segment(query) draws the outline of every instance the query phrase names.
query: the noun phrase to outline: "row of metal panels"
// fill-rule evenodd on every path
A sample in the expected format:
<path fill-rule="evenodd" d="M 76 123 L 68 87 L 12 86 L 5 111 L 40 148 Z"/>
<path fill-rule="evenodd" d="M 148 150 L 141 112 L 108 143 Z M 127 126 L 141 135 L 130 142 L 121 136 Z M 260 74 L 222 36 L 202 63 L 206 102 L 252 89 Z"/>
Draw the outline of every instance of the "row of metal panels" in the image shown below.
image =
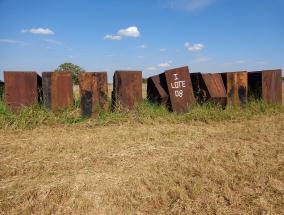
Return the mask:
<path fill-rule="evenodd" d="M 36 72 L 4 72 L 5 87 L 4 88 L 6 105 L 13 111 L 15 111 L 24 106 L 28 106 L 33 105 L 39 102 L 43 102 L 46 107 L 53 110 L 57 110 L 63 108 L 67 108 L 73 104 L 73 93 L 72 80 L 71 73 L 65 72 L 56 73 L 52 72 L 47 72 L 43 73 L 41 78 Z"/>
<path fill-rule="evenodd" d="M 165 105 L 172 111 L 180 113 L 183 112 L 187 112 L 189 108 L 197 102 L 211 102 L 216 103 L 224 107 L 226 105 L 240 105 L 246 103 L 250 99 L 261 99 L 265 102 L 269 103 L 278 104 L 282 104 L 282 85 L 281 70 L 271 70 L 255 72 L 249 72 L 244 71 L 225 73 L 211 73 L 207 74 L 199 73 L 189 73 L 188 66 L 176 69 L 168 70 L 158 75 L 148 78 L 147 83 L 147 95 L 149 100 L 156 103 Z"/>
<path fill-rule="evenodd" d="M 172 69 L 147 79 L 147 96 L 150 101 L 160 104 L 166 105 L 171 111 L 178 112 L 187 112 L 191 106 L 197 102 L 211 102 L 219 104 L 222 106 L 229 105 L 239 105 L 247 102 L 249 98 L 262 99 L 266 102 L 278 104 L 282 104 L 282 91 L 281 70 L 274 70 L 248 73 L 244 71 L 239 72 L 206 74 L 200 73 L 189 73 L 188 67 Z M 67 108 L 74 104 L 73 94 L 72 75 L 68 72 L 46 72 L 42 74 L 42 78 L 35 72 L 4 72 L 5 86 L 5 99 L 6 103 L 11 110 L 16 110 L 23 106 L 27 106 L 32 105 L 38 102 L 42 102 L 48 108 L 54 111 Z M 96 73 L 80 73 L 79 78 L 81 97 L 81 110 L 83 116 L 97 116 L 101 110 L 107 111 L 109 106 L 108 93 L 107 72 L 98 72 Z M 138 103 L 142 101 L 142 72 L 138 71 L 116 71 L 113 78 L 112 104 L 112 108 L 132 109 Z"/>
<path fill-rule="evenodd" d="M 5 101 L 10 110 L 15 111 L 24 106 L 30 106 L 39 103 L 43 103 L 46 108 L 56 111 L 71 107 L 74 103 L 73 92 L 72 75 L 68 72 L 47 72 L 43 73 L 41 78 L 36 72 L 4 72 L 5 87 Z M 79 84 L 81 96 L 81 111 L 83 116 L 90 117 L 96 117 L 101 110 L 107 111 L 109 107 L 108 91 L 107 72 L 95 72 L 93 73 L 81 73 L 79 76 Z M 130 72 L 126 71 L 116 71 L 114 77 L 114 85 L 112 95 L 112 107 L 115 108 L 119 106 L 125 109 L 131 109 L 138 103 L 142 101 L 142 72 L 138 71 L 134 71 Z"/>

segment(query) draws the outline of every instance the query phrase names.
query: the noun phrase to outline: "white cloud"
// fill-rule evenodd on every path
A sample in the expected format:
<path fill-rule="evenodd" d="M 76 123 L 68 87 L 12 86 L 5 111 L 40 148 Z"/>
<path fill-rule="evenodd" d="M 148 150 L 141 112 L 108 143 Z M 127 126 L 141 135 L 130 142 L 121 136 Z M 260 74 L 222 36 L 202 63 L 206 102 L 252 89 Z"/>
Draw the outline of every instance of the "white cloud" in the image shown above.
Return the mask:
<path fill-rule="evenodd" d="M 194 58 L 193 63 L 202 63 L 206 62 L 211 61 L 211 58 L 205 57 L 199 57 L 195 59 Z"/>
<path fill-rule="evenodd" d="M 47 28 L 33 28 L 29 29 L 24 29 L 20 32 L 25 33 L 39 34 L 42 35 L 53 35 L 55 34 L 51 29 Z"/>
<path fill-rule="evenodd" d="M 154 71 L 158 69 L 154 66 L 151 66 L 146 68 L 148 71 Z"/>
<path fill-rule="evenodd" d="M 166 61 L 168 62 L 161 63 L 156 66 L 160 67 L 164 67 L 162 68 L 167 67 L 171 66 L 172 62 L 173 61 Z"/>
<path fill-rule="evenodd" d="M 106 35 L 104 38 L 104 40 L 122 40 L 122 37 L 118 35 Z"/>
<path fill-rule="evenodd" d="M 251 63 L 250 62 L 243 60 L 237 60 L 233 62 L 228 62 L 221 64 L 221 66 L 226 67 L 231 67 L 243 65 L 247 63 Z"/>
<path fill-rule="evenodd" d="M 237 64 L 245 64 L 247 62 L 244 60 L 238 60 L 234 63 Z"/>
<path fill-rule="evenodd" d="M 137 47 L 143 49 L 149 48 L 148 47 L 148 46 L 144 44 L 141 45 Z"/>
<path fill-rule="evenodd" d="M 267 65 L 269 63 L 265 61 L 256 61 L 255 63 L 258 65 Z"/>
<path fill-rule="evenodd" d="M 161 48 L 160 51 L 161 52 L 165 52 L 167 50 L 165 48 Z"/>
<path fill-rule="evenodd" d="M 60 41 L 55 40 L 51 39 L 45 39 L 44 41 L 51 44 L 56 45 L 61 45 L 64 44 Z"/>
<path fill-rule="evenodd" d="M 6 43 L 13 44 L 21 43 L 21 41 L 8 39 L 0 39 L 1 44 L 2 43 Z"/>
<path fill-rule="evenodd" d="M 137 27 L 136 26 L 132 26 L 130 27 L 129 27 L 125 29 L 121 29 L 116 33 L 119 35 L 123 37 L 132 37 L 136 38 L 140 36 L 140 33 Z"/>
<path fill-rule="evenodd" d="M 203 50 L 205 47 L 203 44 L 199 43 L 195 44 L 191 44 L 187 42 L 186 42 L 184 46 L 186 47 L 189 52 L 195 52 Z"/>
<path fill-rule="evenodd" d="M 160 3 L 164 6 L 169 8 L 181 10 L 194 11 L 203 9 L 213 4 L 216 0 L 160 0 Z"/>
<path fill-rule="evenodd" d="M 15 44 L 26 45 L 28 44 L 22 41 L 10 39 L 0 39 L 0 43 Z"/>
<path fill-rule="evenodd" d="M 119 30 L 118 31 L 116 35 L 109 35 L 109 34 L 105 36 L 104 37 L 105 40 L 121 40 L 125 37 L 132 37 L 136 38 L 140 36 L 140 33 L 137 27 L 136 26 L 132 26 L 125 29 L 121 29 Z"/>

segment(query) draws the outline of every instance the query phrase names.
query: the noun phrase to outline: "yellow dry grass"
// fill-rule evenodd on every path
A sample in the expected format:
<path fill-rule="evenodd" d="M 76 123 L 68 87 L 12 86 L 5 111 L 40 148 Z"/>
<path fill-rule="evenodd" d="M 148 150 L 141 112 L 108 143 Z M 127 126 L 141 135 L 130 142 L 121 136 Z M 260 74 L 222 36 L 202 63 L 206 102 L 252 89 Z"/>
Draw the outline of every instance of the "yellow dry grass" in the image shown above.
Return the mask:
<path fill-rule="evenodd" d="M 167 214 L 283 214 L 284 174 L 283 168 L 284 164 L 284 114 L 280 113 L 272 116 L 262 115 L 256 116 L 251 119 L 205 123 L 197 122 L 172 124 L 164 122 L 152 122 L 142 123 L 131 121 L 105 126 L 94 125 L 86 123 L 78 125 L 63 125 L 51 127 L 41 127 L 30 130 L 18 130 L 8 129 L 0 131 L 0 214 Z"/>

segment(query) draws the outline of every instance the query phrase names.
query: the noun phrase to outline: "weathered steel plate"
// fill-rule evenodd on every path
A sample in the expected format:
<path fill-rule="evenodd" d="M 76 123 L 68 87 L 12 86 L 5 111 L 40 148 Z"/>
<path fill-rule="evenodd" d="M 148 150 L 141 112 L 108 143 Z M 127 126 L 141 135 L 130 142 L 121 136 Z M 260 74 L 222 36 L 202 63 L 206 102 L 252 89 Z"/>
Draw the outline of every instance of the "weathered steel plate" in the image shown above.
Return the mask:
<path fill-rule="evenodd" d="M 108 92 L 107 73 L 105 72 L 100 72 L 98 73 L 81 73 L 79 76 L 79 82 L 81 98 L 81 112 L 83 116 L 88 117 L 97 117 L 99 114 L 100 110 L 104 110 L 107 111 L 108 109 Z"/>
<path fill-rule="evenodd" d="M 4 95 L 4 82 L 0 81 L 0 99 L 2 99 Z"/>
<path fill-rule="evenodd" d="M 45 107 L 46 107 L 52 110 L 52 111 L 56 111 L 68 108 L 72 106 L 74 102 L 73 95 L 73 91 L 72 76 L 70 72 L 45 72 L 42 74 L 43 82 L 43 98 Z"/>
<path fill-rule="evenodd" d="M 112 103 L 113 107 L 117 107 L 119 106 L 124 109 L 133 109 L 136 105 L 142 101 L 142 72 L 140 71 L 116 71 L 113 78 L 113 86 L 112 99 Z"/>
<path fill-rule="evenodd" d="M 195 102 L 191 80 L 189 71 L 188 67 L 183 67 L 179 68 L 173 69 L 166 71 L 160 75 L 160 79 L 162 87 L 164 88 L 169 95 L 169 100 L 168 105 L 170 110 L 174 112 L 181 113 L 188 112 L 191 105 L 193 105 Z"/>
<path fill-rule="evenodd" d="M 280 70 L 267 70 L 263 71 L 253 72 L 248 73 L 248 77 L 249 95 L 250 99 L 263 99 L 264 102 L 276 104 L 282 104 L 282 71 Z"/>
<path fill-rule="evenodd" d="M 230 105 L 239 105 L 244 104 L 247 102 L 248 92 L 248 73 L 245 71 L 239 71 L 241 72 L 237 72 L 223 73 L 221 74 L 224 81 L 224 84 L 226 88 L 227 92 L 227 104 Z"/>
<path fill-rule="evenodd" d="M 220 74 L 215 73 L 213 74 L 202 74 L 203 79 L 208 92 L 209 98 L 208 96 L 208 101 L 211 101 L 220 104 L 221 106 L 225 106 L 226 104 L 226 90 Z"/>
<path fill-rule="evenodd" d="M 26 106 L 30 106 L 37 103 L 39 100 L 40 95 L 39 90 L 40 90 L 41 80 L 40 76 L 38 76 L 36 72 L 23 72 L 5 71 L 4 73 L 5 87 L 5 101 L 10 110 L 15 111 L 16 111 L 20 108 Z"/>
<path fill-rule="evenodd" d="M 149 77 L 147 80 L 147 97 L 151 102 L 159 104 L 163 104 L 166 105 L 168 101 L 169 96 L 168 95 L 162 86 L 161 86 L 159 74 L 155 76 Z"/>
<path fill-rule="evenodd" d="M 221 75 L 216 73 L 212 74 L 210 73 L 206 74 L 196 73 L 192 73 L 190 74 L 191 78 L 195 97 L 198 101 L 202 103 L 205 102 L 211 102 L 224 106 L 226 105 L 226 91 Z"/>

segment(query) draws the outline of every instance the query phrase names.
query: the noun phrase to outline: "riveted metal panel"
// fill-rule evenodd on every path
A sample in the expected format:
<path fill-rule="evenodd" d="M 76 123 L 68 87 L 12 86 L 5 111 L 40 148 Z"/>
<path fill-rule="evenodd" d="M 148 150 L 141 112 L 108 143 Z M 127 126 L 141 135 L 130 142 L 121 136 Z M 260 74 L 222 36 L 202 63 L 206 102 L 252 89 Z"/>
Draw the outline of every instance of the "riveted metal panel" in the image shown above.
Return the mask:
<path fill-rule="evenodd" d="M 168 70 L 161 74 L 160 77 L 161 84 L 162 86 L 166 91 L 169 95 L 169 100 L 168 105 L 170 110 L 174 112 L 181 113 L 188 112 L 191 105 L 195 104 L 195 100 L 193 92 L 192 84 L 188 67 L 186 67 L 188 66 L 184 67 Z"/>
<path fill-rule="evenodd" d="M 113 107 L 115 107 L 119 106 L 124 109 L 132 109 L 136 106 L 135 105 L 142 101 L 142 72 L 140 71 L 116 71 L 114 75 L 113 81 L 113 85 L 112 100 Z"/>
<path fill-rule="evenodd" d="M 108 92 L 107 73 L 105 72 L 100 72 L 98 73 L 81 73 L 79 76 L 79 82 L 81 97 L 81 112 L 83 116 L 88 117 L 96 117 L 99 115 L 99 111 L 102 110 L 108 111 Z"/>
<path fill-rule="evenodd" d="M 40 75 L 39 77 L 36 72 L 23 72 L 5 71 L 4 73 L 5 87 L 5 101 L 10 110 L 15 111 L 22 107 L 32 105 L 38 102 L 40 94 L 39 93 L 41 81 Z"/>
<path fill-rule="evenodd" d="M 43 94 L 44 102 L 45 106 L 53 111 L 56 111 L 68 108 L 72 106 L 74 104 L 73 91 L 72 76 L 70 72 L 44 72 L 43 75 Z"/>
<path fill-rule="evenodd" d="M 169 97 L 169 96 L 162 86 L 161 85 L 159 74 L 155 76 L 149 77 L 147 80 L 147 96 L 148 100 L 154 103 L 161 104 L 162 104 L 166 105 L 168 101 Z"/>

